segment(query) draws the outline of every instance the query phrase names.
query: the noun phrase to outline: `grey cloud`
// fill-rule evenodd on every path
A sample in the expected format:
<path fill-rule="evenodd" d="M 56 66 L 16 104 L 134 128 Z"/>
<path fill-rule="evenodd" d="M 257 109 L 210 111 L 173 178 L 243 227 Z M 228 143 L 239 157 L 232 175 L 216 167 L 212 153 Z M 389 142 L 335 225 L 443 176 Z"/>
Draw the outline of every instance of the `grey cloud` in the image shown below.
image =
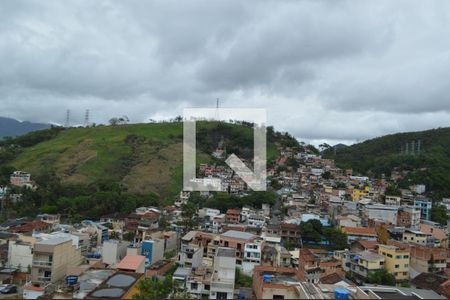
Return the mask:
<path fill-rule="evenodd" d="M 0 100 L 1 115 L 36 121 L 63 122 L 66 108 L 74 111 L 74 122 L 82 122 L 83 110 L 90 108 L 95 122 L 106 122 L 111 116 L 126 114 L 135 122 L 181 114 L 183 107 L 212 106 L 218 96 L 224 106 L 253 107 L 267 107 L 270 122 L 281 130 L 288 130 L 298 137 L 312 141 L 354 141 L 393 132 L 449 125 L 450 102 L 448 98 L 450 83 L 450 41 L 448 37 L 450 3 L 441 0 L 425 4 L 419 1 L 379 1 L 375 2 L 343 1 L 129 1 L 11 1 L 0 2 L 0 65 Z"/>

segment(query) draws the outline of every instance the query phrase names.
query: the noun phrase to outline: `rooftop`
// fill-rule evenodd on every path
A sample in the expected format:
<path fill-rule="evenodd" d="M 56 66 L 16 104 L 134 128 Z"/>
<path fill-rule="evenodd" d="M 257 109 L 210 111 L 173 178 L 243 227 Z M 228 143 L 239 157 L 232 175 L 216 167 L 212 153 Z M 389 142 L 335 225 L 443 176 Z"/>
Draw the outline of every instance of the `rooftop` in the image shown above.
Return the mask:
<path fill-rule="evenodd" d="M 235 257 L 236 255 L 236 250 L 232 248 L 219 247 L 217 250 L 216 255 L 216 256 L 227 257 Z"/>
<path fill-rule="evenodd" d="M 254 238 L 256 236 L 250 233 L 238 231 L 230 230 L 221 235 L 221 236 L 226 237 L 241 239 L 245 240 L 249 240 Z"/>
<path fill-rule="evenodd" d="M 119 269 L 131 270 L 135 270 L 139 269 L 140 266 L 145 263 L 145 256 L 137 255 L 128 255 L 124 257 L 117 266 L 116 268 Z"/>
<path fill-rule="evenodd" d="M 374 228 L 362 227 L 343 227 L 343 231 L 347 233 L 347 234 L 356 235 L 364 235 L 377 236 L 376 232 Z"/>

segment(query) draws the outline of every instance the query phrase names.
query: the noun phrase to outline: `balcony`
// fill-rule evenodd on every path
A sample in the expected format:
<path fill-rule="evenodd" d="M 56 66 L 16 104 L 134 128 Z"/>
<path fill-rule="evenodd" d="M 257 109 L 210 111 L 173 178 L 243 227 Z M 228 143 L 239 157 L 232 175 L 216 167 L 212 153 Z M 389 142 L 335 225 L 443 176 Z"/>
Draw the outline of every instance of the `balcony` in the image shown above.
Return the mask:
<path fill-rule="evenodd" d="M 229 290 L 233 291 L 234 287 L 234 283 L 228 283 L 216 282 L 212 282 L 211 285 L 211 289 L 218 290 Z"/>
<path fill-rule="evenodd" d="M 33 266 L 47 267 L 51 267 L 53 263 L 52 261 L 37 260 L 33 260 L 32 265 L 33 263 Z"/>
<path fill-rule="evenodd" d="M 51 277 L 44 276 L 40 276 L 39 275 L 38 280 L 44 282 L 49 282 L 51 281 Z"/>

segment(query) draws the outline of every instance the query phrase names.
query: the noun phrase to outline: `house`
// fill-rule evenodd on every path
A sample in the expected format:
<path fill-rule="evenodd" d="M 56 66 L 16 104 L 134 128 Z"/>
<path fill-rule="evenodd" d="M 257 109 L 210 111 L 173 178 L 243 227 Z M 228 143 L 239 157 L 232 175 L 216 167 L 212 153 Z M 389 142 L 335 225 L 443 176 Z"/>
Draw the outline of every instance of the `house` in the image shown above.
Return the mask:
<path fill-rule="evenodd" d="M 193 268 L 195 269 L 199 267 L 202 263 L 204 251 L 203 253 L 203 247 L 193 244 L 182 244 L 181 247 L 178 258 L 178 262 L 181 267 L 189 268 Z"/>
<path fill-rule="evenodd" d="M 218 247 L 216 254 L 214 258 L 213 268 L 213 272 L 211 278 L 210 290 L 209 299 L 234 299 L 234 291 L 236 268 L 236 253 L 235 249 L 224 247 Z"/>
<path fill-rule="evenodd" d="M 378 242 L 375 240 L 364 240 L 360 239 L 362 240 L 355 240 L 355 241 L 351 243 L 350 251 L 354 253 L 364 251 L 369 251 L 376 250 L 378 246 Z"/>
<path fill-rule="evenodd" d="M 383 255 L 385 259 L 385 267 L 388 272 L 394 275 L 397 282 L 405 282 L 409 280 L 410 251 L 409 247 L 405 247 L 401 248 L 393 245 L 379 245 L 378 250 L 378 254 Z"/>
<path fill-rule="evenodd" d="M 253 281 L 252 286 L 256 299 L 298 299 L 302 298 L 301 295 L 296 286 L 297 281 L 296 274 L 296 270 L 293 268 L 278 267 L 280 268 L 265 266 L 258 266 L 254 268 L 253 277 Z"/>
<path fill-rule="evenodd" d="M 348 242 L 350 243 L 357 240 L 363 240 L 376 241 L 377 239 L 377 234 L 375 229 L 373 228 L 361 227 L 344 227 L 343 226 L 342 231 L 346 233 L 348 237 Z"/>
<path fill-rule="evenodd" d="M 419 208 L 414 206 L 403 206 L 399 208 L 397 216 L 397 226 L 414 229 L 419 229 L 420 222 L 421 212 Z"/>
<path fill-rule="evenodd" d="M 233 208 L 235 209 L 228 209 L 225 216 L 225 219 L 227 223 L 237 224 L 240 223 L 240 213 L 241 213 L 240 209 Z"/>
<path fill-rule="evenodd" d="M 21 272 L 28 272 L 32 265 L 33 261 L 33 247 L 32 243 L 20 240 L 15 241 L 11 240 L 8 245 L 8 259 L 7 263 L 8 267 L 13 268 L 17 268 Z"/>
<path fill-rule="evenodd" d="M 127 255 L 122 259 L 116 267 L 117 270 L 125 272 L 132 272 L 142 274 L 145 272 L 145 256 L 139 255 Z"/>
<path fill-rule="evenodd" d="M 397 196 L 393 196 L 387 195 L 385 197 L 385 205 L 394 206 L 400 206 L 401 202 L 401 197 Z"/>
<path fill-rule="evenodd" d="M 384 268 L 384 264 L 385 260 L 384 256 L 370 251 L 363 251 L 350 256 L 350 272 L 354 275 L 355 279 L 358 283 L 362 283 L 366 281 L 370 273 L 378 271 Z"/>
<path fill-rule="evenodd" d="M 409 229 L 406 229 L 403 234 L 402 239 L 403 242 L 408 243 L 413 243 L 422 245 L 426 245 L 427 241 L 427 238 L 429 235 L 421 231 Z"/>
<path fill-rule="evenodd" d="M 346 215 L 344 216 L 340 216 L 336 217 L 336 220 L 339 227 L 361 227 L 361 218 L 358 217 L 354 215 Z"/>
<path fill-rule="evenodd" d="M 415 275 L 425 272 L 432 273 L 436 273 L 445 271 L 447 267 L 447 250 L 443 248 L 437 248 L 429 247 L 418 245 L 412 245 L 410 251 L 411 255 L 410 264 L 412 271 Z"/>
<path fill-rule="evenodd" d="M 33 184 L 31 180 L 31 174 L 26 172 L 20 171 L 14 171 L 13 174 L 10 175 L 10 184 L 14 186 L 23 187 L 33 187 Z"/>
<path fill-rule="evenodd" d="M 262 250 L 264 245 L 264 241 L 259 239 L 253 242 L 247 243 L 245 243 L 243 260 L 242 265 L 242 269 L 245 274 L 250 275 L 252 274 L 254 267 L 259 265 L 261 264 L 262 256 Z"/>
<path fill-rule="evenodd" d="M 424 198 L 416 198 L 414 201 L 414 206 L 418 207 L 420 209 L 421 213 L 421 219 L 426 220 L 430 220 L 431 218 L 432 201 L 428 199 Z"/>
<path fill-rule="evenodd" d="M 397 222 L 398 206 L 388 206 L 381 204 L 374 204 L 372 205 L 366 205 L 364 209 L 365 209 L 365 213 L 368 219 L 376 220 L 380 220 L 386 223 L 391 224 L 397 224 Z"/>
<path fill-rule="evenodd" d="M 444 230 L 434 226 L 428 224 L 422 223 L 418 226 L 420 226 L 420 231 L 428 235 L 430 235 L 434 238 L 439 241 L 440 246 L 443 248 L 448 248 L 448 236 L 446 232 Z"/>
<path fill-rule="evenodd" d="M 312 249 L 300 248 L 299 251 L 299 255 L 297 272 L 297 276 L 298 280 L 313 283 L 318 283 L 322 277 L 323 277 L 336 272 L 342 272 L 342 261 L 336 260 L 333 256 L 329 256 L 327 251 L 319 249 Z"/>
<path fill-rule="evenodd" d="M 220 237 L 219 244 L 222 247 L 227 247 L 235 249 L 236 253 L 235 252 L 236 261 L 235 263 L 241 268 L 244 256 L 244 247 L 246 243 L 251 243 L 255 240 L 256 236 L 250 233 L 230 230 L 218 236 Z"/>

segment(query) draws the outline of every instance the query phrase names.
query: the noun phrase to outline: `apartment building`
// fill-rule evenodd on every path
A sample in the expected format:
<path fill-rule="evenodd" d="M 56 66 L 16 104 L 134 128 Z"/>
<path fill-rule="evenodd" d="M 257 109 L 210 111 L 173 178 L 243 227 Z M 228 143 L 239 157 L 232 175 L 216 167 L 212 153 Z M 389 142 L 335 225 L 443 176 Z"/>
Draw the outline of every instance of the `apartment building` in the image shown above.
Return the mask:
<path fill-rule="evenodd" d="M 211 281 L 209 299 L 234 299 L 234 290 L 236 266 L 236 262 L 235 249 L 224 247 L 219 247 L 216 252 L 214 259 L 213 268 L 213 272 L 211 277 Z"/>
<path fill-rule="evenodd" d="M 64 278 L 68 266 L 76 266 L 81 264 L 83 260 L 80 249 L 73 245 L 71 237 L 55 237 L 36 242 L 34 248 L 31 275 L 32 282 L 55 282 Z"/>
<path fill-rule="evenodd" d="M 421 219 L 426 220 L 430 220 L 431 218 L 431 213 L 432 203 L 429 199 L 423 198 L 418 198 L 414 200 L 414 206 L 418 207 L 420 209 L 421 213 Z"/>
<path fill-rule="evenodd" d="M 410 251 L 409 247 L 405 247 L 401 248 L 393 245 L 381 245 L 381 243 L 378 247 L 378 254 L 384 256 L 385 262 L 385 267 L 388 272 L 394 275 L 397 282 L 403 282 L 409 280 L 410 256 Z"/>
<path fill-rule="evenodd" d="M 155 239 L 153 240 L 146 240 L 142 242 L 141 250 L 141 254 L 145 257 L 146 265 L 149 266 L 163 259 L 164 257 L 164 245 L 165 241 L 162 239 Z"/>

